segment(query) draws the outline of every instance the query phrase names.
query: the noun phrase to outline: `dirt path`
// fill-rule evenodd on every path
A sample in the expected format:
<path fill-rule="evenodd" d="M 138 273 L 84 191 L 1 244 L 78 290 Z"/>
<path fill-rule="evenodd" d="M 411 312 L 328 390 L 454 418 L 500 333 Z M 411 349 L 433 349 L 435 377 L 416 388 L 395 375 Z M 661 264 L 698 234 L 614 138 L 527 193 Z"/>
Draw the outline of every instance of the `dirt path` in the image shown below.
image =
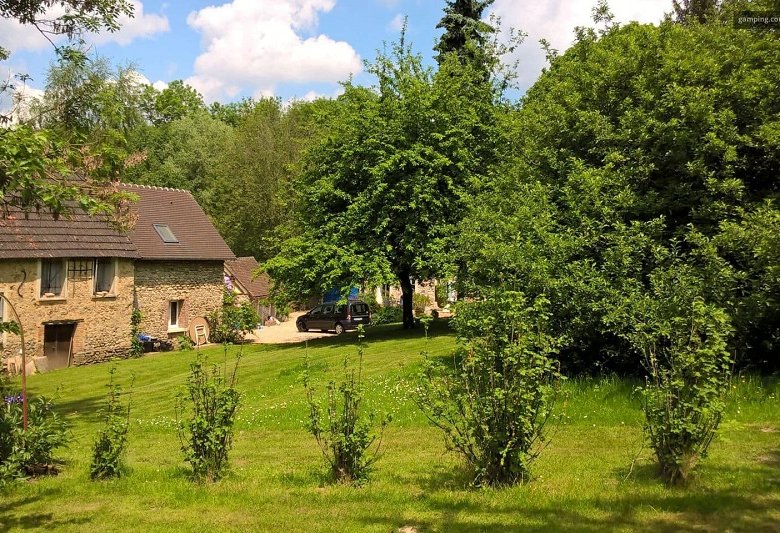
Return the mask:
<path fill-rule="evenodd" d="M 247 340 L 257 343 L 271 344 L 294 343 L 325 337 L 333 336 L 335 333 L 325 333 L 318 331 L 302 332 L 298 332 L 295 324 L 297 317 L 302 316 L 303 312 L 291 313 L 288 320 L 277 325 L 273 326 L 268 326 L 257 332 L 247 335 Z"/>

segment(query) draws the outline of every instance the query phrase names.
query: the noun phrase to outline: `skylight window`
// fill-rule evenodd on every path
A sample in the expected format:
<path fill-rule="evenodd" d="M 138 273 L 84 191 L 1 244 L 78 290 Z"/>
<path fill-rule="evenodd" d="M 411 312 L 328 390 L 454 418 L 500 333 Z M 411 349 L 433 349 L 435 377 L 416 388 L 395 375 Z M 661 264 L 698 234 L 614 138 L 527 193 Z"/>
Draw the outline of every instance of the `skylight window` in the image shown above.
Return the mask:
<path fill-rule="evenodd" d="M 153 226 L 156 231 L 164 243 L 179 243 L 179 241 L 172 231 L 168 225 L 164 224 L 154 224 Z"/>

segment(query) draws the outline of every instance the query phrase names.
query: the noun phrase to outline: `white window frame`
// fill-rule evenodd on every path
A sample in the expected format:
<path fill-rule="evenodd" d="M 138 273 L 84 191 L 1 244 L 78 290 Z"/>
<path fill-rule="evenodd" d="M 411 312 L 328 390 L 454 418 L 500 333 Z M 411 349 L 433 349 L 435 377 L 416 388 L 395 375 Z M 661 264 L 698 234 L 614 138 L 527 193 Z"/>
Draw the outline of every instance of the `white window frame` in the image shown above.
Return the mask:
<path fill-rule="evenodd" d="M 95 258 L 93 265 L 93 281 L 92 294 L 96 297 L 108 297 L 115 296 L 117 292 L 118 264 L 118 260 L 115 258 Z M 113 271 L 114 273 L 111 285 L 109 291 L 99 291 L 105 294 L 99 294 L 97 290 L 98 274 L 98 269 L 99 261 L 107 259 L 109 260 L 113 266 Z"/>
<path fill-rule="evenodd" d="M 55 258 L 51 259 L 42 259 L 38 260 L 38 266 L 37 296 L 39 300 L 65 300 L 68 296 L 67 284 L 68 280 L 68 271 L 67 258 Z M 46 296 L 43 292 L 43 266 L 44 262 L 56 263 L 58 260 L 62 270 L 62 287 L 60 293 L 52 296 Z"/>
<path fill-rule="evenodd" d="M 168 318 L 167 331 L 170 333 L 178 333 L 186 331 L 185 327 L 181 325 L 182 319 L 182 310 L 184 306 L 184 299 L 179 299 L 177 300 L 168 300 Z M 171 312 L 175 303 L 176 311 L 175 315 Z M 175 317 L 176 322 L 172 323 Z"/>

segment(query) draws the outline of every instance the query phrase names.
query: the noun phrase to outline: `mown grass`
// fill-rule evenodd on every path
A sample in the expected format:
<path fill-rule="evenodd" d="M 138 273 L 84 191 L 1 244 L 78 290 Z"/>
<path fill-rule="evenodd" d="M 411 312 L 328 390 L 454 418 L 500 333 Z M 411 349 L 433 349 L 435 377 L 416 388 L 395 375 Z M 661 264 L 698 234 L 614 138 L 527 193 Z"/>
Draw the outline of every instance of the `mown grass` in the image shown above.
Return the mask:
<path fill-rule="evenodd" d="M 403 332 L 392 326 L 369 329 L 364 368 L 370 388 L 369 403 L 395 415 L 383 441 L 384 453 L 368 486 L 357 488 L 329 484 L 314 441 L 302 428 L 306 412 L 300 377 L 304 353 L 309 353 L 315 379 L 323 381 L 339 368 L 344 352 L 354 354 L 355 334 L 312 341 L 307 345 L 245 347 L 237 384 L 243 395 L 229 476 L 218 483 L 204 485 L 190 482 L 174 427 L 174 393 L 184 384 L 194 352 L 157 354 L 115 364 L 124 385 L 136 374 L 128 455 L 129 475 L 117 481 L 92 483 L 87 476 L 92 442 L 97 430 L 110 364 L 69 369 L 29 378 L 31 393 L 58 396 L 58 409 L 72 422 L 73 444 L 62 454 L 66 462 L 59 476 L 17 484 L 4 491 L 0 505 L 0 530 L 51 529 L 70 531 L 395 531 L 405 526 L 421 531 L 669 531 L 777 531 L 780 525 L 780 386 L 776 378 L 737 377 L 729 398 L 727 416 L 696 481 L 688 489 L 668 489 L 657 480 L 650 452 L 642 444 L 642 419 L 634 382 L 613 378 L 568 380 L 562 389 L 556 422 L 550 426 L 552 439 L 534 467 L 535 480 L 523 487 L 481 490 L 469 489 L 469 476 L 458 457 L 446 451 L 440 433 L 428 425 L 411 400 L 413 377 L 424 349 L 436 358 L 448 355 L 455 339 L 441 323 L 426 343 L 420 331 Z M 225 361 L 221 347 L 204 350 L 214 362 Z"/>

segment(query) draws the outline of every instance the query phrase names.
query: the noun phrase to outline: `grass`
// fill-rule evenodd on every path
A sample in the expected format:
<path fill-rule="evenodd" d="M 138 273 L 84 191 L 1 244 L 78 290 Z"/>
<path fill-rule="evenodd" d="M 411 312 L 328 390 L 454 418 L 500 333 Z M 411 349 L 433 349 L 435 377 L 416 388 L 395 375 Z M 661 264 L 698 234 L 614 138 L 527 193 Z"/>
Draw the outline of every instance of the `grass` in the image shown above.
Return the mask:
<path fill-rule="evenodd" d="M 780 522 L 780 386 L 777 379 L 737 377 L 729 398 L 727 416 L 696 481 L 687 489 L 668 489 L 658 481 L 649 451 L 642 446 L 641 415 L 634 383 L 614 378 L 568 380 L 559 401 L 559 421 L 552 428 L 552 440 L 534 466 L 535 479 L 525 487 L 479 490 L 469 488 L 469 475 L 458 458 L 445 450 L 441 434 L 429 426 L 410 400 L 411 377 L 420 364 L 420 351 L 443 357 L 454 347 L 454 337 L 440 324 L 427 343 L 420 332 L 401 332 L 393 325 L 369 329 L 364 363 L 373 406 L 392 412 L 395 420 L 386 433 L 383 455 L 368 486 L 357 488 L 329 484 L 314 439 L 301 428 L 306 412 L 300 374 L 306 349 L 318 379 L 323 380 L 338 368 L 345 351 L 354 355 L 354 334 L 311 341 L 307 349 L 301 345 L 246 347 L 239 371 L 239 388 L 243 394 L 229 476 L 218 483 L 203 485 L 189 481 L 174 427 L 173 394 L 184 384 L 194 352 L 170 352 L 116 363 L 119 380 L 125 385 L 136 375 L 128 454 L 129 476 L 112 482 L 89 482 L 88 472 L 92 443 L 98 429 L 109 364 L 75 368 L 30 377 L 30 393 L 58 396 L 57 407 L 73 424 L 73 444 L 61 453 L 66 463 L 59 476 L 16 484 L 3 492 L 0 501 L 0 530 L 37 529 L 116 531 L 134 530 L 161 531 L 395 531 L 406 526 L 419 531 L 634 531 L 778 531 Z M 224 361 L 222 348 L 206 349 L 212 361 Z"/>

